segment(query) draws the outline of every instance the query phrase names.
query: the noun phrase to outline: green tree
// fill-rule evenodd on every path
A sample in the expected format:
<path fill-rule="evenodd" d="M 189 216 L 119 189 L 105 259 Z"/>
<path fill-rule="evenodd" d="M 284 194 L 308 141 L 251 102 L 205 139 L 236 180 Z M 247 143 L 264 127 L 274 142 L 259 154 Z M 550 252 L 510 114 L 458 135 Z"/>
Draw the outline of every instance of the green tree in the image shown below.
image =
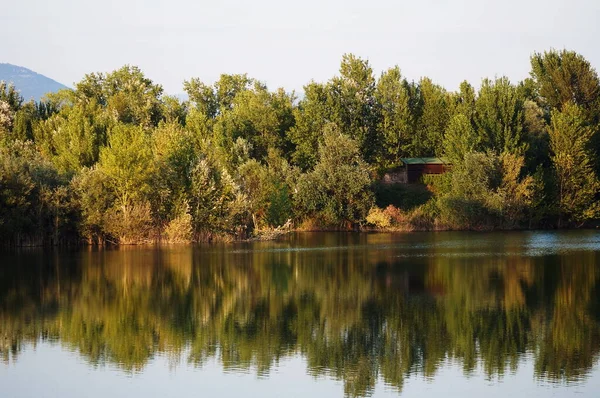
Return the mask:
<path fill-rule="evenodd" d="M 333 78 L 329 84 L 329 103 L 332 108 L 332 121 L 336 122 L 342 132 L 358 142 L 364 159 L 369 162 L 374 161 L 379 147 L 379 139 L 377 128 L 379 116 L 377 104 L 375 97 L 376 81 L 369 62 L 351 54 L 345 54 L 342 58 L 340 69 L 340 76 Z"/>
<path fill-rule="evenodd" d="M 23 105 L 15 114 L 14 119 L 14 123 L 12 135 L 15 138 L 21 140 L 32 140 L 34 137 L 34 131 L 33 133 L 34 125 L 38 118 L 35 102 L 31 101 Z"/>
<path fill-rule="evenodd" d="M 553 110 L 550 129 L 549 129 L 551 157 L 556 175 L 559 216 L 559 226 L 563 225 L 564 221 L 572 221 L 580 223 L 596 217 L 600 214 L 600 204 L 597 199 L 600 189 L 600 183 L 593 169 L 590 150 L 588 146 L 593 134 L 593 129 L 587 124 L 584 110 L 576 104 L 564 104 L 561 111 Z"/>
<path fill-rule="evenodd" d="M 443 138 L 446 127 L 449 121 L 450 114 L 449 97 L 446 91 L 441 86 L 434 84 L 429 78 L 422 78 L 419 83 L 419 101 L 418 120 L 416 129 L 416 133 L 413 137 L 413 156 L 431 156 L 440 155 L 443 151 Z"/>
<path fill-rule="evenodd" d="M 191 177 L 192 184 L 189 199 L 194 234 L 198 240 L 210 240 L 224 234 L 240 237 L 246 236 L 246 231 L 248 211 L 248 204 L 247 199 L 226 169 L 209 157 L 205 157 L 198 160 L 192 170 Z"/>
<path fill-rule="evenodd" d="M 484 229 L 499 227 L 515 227 L 524 222 L 533 196 L 534 182 L 531 176 L 521 176 L 525 158 L 508 152 L 498 155 L 492 153 L 468 152 L 461 161 L 454 164 L 451 172 L 445 175 L 443 183 L 438 187 L 441 191 L 438 200 L 442 222 L 453 228 Z"/>
<path fill-rule="evenodd" d="M 304 86 L 304 96 L 297 106 L 293 111 L 295 124 L 288 132 L 290 138 L 295 147 L 292 157 L 293 163 L 304 170 L 309 170 L 316 164 L 318 156 L 318 149 L 319 145 L 322 141 L 322 130 L 326 123 L 331 121 L 331 110 L 328 104 L 328 86 L 318 83 L 312 82 Z"/>
<path fill-rule="evenodd" d="M 105 224 L 105 230 L 118 239 L 122 243 L 132 243 L 145 240 L 151 231 L 152 216 L 148 197 L 152 189 L 150 183 L 155 172 L 155 163 L 153 157 L 150 138 L 141 126 L 134 126 L 118 123 L 109 130 L 107 146 L 101 149 L 99 164 L 102 173 L 106 175 L 109 187 L 115 194 L 115 203 L 106 215 Z"/>
<path fill-rule="evenodd" d="M 414 125 L 414 118 L 411 110 L 409 100 L 408 83 L 403 79 L 399 68 L 395 67 L 390 69 L 383 73 L 377 83 L 375 95 L 381 113 L 378 128 L 382 137 L 382 150 L 380 162 L 380 166 L 386 165 L 387 166 L 397 165 L 400 161 L 400 157 L 405 156 L 409 153 Z"/>
<path fill-rule="evenodd" d="M 351 138 L 341 133 L 335 125 L 331 124 L 325 127 L 324 136 L 324 142 L 319 149 L 319 161 L 312 172 L 302 175 L 299 179 L 294 197 L 296 205 L 302 216 L 315 218 L 326 226 L 345 226 L 349 223 L 359 223 L 363 221 L 374 202 L 373 196 L 370 190 L 371 179 L 368 165 L 362 160 L 358 143 Z"/>
<path fill-rule="evenodd" d="M 214 128 L 215 142 L 229 153 L 234 142 L 239 138 L 245 139 L 251 146 L 251 158 L 262 159 L 266 157 L 269 148 L 279 149 L 286 153 L 291 149 L 286 133 L 294 123 L 292 111 L 293 97 L 281 90 L 271 94 L 264 85 L 256 84 L 253 89 L 239 92 L 232 100 L 232 108 L 222 113 L 217 117 Z"/>
<path fill-rule="evenodd" d="M 83 167 L 90 167 L 98 161 L 100 148 L 106 141 L 107 122 L 101 110 L 94 102 L 80 103 L 70 107 L 65 107 L 45 120 L 39 121 L 36 125 L 34 135 L 37 143 L 41 150 L 56 166 L 62 172 L 72 174 L 78 171 Z"/>
<path fill-rule="evenodd" d="M 150 198 L 154 216 L 157 220 L 158 224 L 162 225 L 186 212 L 187 204 L 187 196 L 191 188 L 191 172 L 197 155 L 191 133 L 175 121 L 161 122 L 158 127 L 154 130 L 151 138 L 155 169 L 151 179 L 152 194 Z"/>
<path fill-rule="evenodd" d="M 541 101 L 547 112 L 553 109 L 561 110 L 563 106 L 573 103 L 581 107 L 581 111 L 588 123 L 598 123 L 600 115 L 600 80 L 595 70 L 583 56 L 573 51 L 563 50 L 559 51 L 551 50 L 543 53 L 535 53 L 531 58 L 531 64 L 532 68 L 531 75 L 537 85 L 538 90 Z"/>
<path fill-rule="evenodd" d="M 491 150 L 497 153 L 508 152 L 520 154 L 526 149 L 523 138 L 524 112 L 524 99 L 521 92 L 507 78 L 503 77 L 492 81 L 488 79 L 483 80 L 475 106 L 476 111 L 474 121 L 482 145 L 481 150 Z"/>
<path fill-rule="evenodd" d="M 468 153 L 475 151 L 479 144 L 477 135 L 473 127 L 469 118 L 461 113 L 457 113 L 449 122 L 444 138 L 444 155 L 453 163 L 460 163 Z"/>
<path fill-rule="evenodd" d="M 105 108 L 108 114 L 117 122 L 140 125 L 146 128 L 157 125 L 162 118 L 162 109 L 161 98 L 163 91 L 162 87 L 149 80 L 138 67 L 127 65 L 108 74 L 99 73 L 86 75 L 83 80 L 76 85 L 75 96 L 77 100 L 85 103 L 93 101 Z"/>

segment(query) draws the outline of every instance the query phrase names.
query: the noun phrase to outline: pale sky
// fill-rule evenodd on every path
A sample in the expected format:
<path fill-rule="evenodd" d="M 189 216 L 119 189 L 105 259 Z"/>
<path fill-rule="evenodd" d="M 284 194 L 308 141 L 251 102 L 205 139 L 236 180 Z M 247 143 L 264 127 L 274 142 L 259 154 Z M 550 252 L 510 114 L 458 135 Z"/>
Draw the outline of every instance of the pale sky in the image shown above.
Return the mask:
<path fill-rule="evenodd" d="M 70 86 L 88 73 L 112 71 L 125 64 L 137 65 L 154 81 L 163 85 L 167 93 L 181 93 L 183 81 L 194 76 L 210 84 L 222 73 L 245 73 L 267 83 L 272 90 L 278 87 L 299 91 L 311 79 L 322 82 L 337 74 L 342 54 L 350 52 L 369 60 L 377 75 L 383 70 L 397 64 L 410 81 L 426 76 L 454 91 L 463 79 L 478 85 L 481 78 L 505 75 L 515 82 L 529 76 L 529 56 L 535 51 L 567 48 L 583 54 L 596 68 L 600 68 L 600 0 L 395 0 L 303 0 L 290 2 L 283 0 L 94 0 L 0 0 L 0 61 L 24 66 Z"/>

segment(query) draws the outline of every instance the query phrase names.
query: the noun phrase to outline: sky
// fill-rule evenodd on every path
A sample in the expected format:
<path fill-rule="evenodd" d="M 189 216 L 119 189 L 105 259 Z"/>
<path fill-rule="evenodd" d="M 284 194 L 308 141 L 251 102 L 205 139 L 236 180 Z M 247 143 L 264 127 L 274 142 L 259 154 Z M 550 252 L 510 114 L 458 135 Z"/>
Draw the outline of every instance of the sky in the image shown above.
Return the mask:
<path fill-rule="evenodd" d="M 278 87 L 299 91 L 310 81 L 325 82 L 338 73 L 340 60 L 344 53 L 352 53 L 368 60 L 377 75 L 387 68 L 398 65 L 406 78 L 414 81 L 425 75 L 450 90 L 456 90 L 462 80 L 467 80 L 477 86 L 483 77 L 508 76 L 513 82 L 528 77 L 530 54 L 554 48 L 574 50 L 586 57 L 595 68 L 600 68 L 600 0 L 361 0 L 305 0 L 292 2 L 284 0 L 94 0 L 0 0 L 0 56 L 0 61 L 26 67 L 69 86 L 80 80 L 86 73 L 112 71 L 126 64 L 139 66 L 150 79 L 162 85 L 168 94 L 181 94 L 183 81 L 195 77 L 212 84 L 223 73 L 244 73 L 266 83 L 272 90 Z"/>

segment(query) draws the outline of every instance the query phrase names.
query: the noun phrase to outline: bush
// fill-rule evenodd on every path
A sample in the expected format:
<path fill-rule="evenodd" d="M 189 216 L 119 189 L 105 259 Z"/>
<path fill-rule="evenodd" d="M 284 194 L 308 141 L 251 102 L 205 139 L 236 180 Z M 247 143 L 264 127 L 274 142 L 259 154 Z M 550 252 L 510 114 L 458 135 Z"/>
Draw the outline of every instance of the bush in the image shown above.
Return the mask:
<path fill-rule="evenodd" d="M 376 205 L 381 208 L 385 208 L 391 205 L 405 211 L 411 210 L 426 203 L 432 196 L 432 194 L 428 187 L 422 184 L 388 184 L 376 183 L 373 188 L 375 196 Z"/>
<path fill-rule="evenodd" d="M 432 200 L 421 206 L 420 206 L 411 212 L 409 219 L 410 230 L 417 230 L 422 231 L 435 229 L 439 215 L 439 209 L 436 202 Z"/>
<path fill-rule="evenodd" d="M 127 206 L 120 206 L 111 208 L 105 215 L 104 222 L 104 230 L 119 241 L 112 243 L 127 244 L 133 244 L 146 243 L 150 240 L 150 236 L 152 231 L 152 218 L 150 205 L 147 201 Z"/>
<path fill-rule="evenodd" d="M 366 218 L 367 223 L 381 229 L 389 228 L 391 225 L 391 217 L 383 210 L 377 207 L 372 207 L 369 212 Z"/>
<path fill-rule="evenodd" d="M 170 221 L 165 230 L 166 240 L 171 243 L 188 243 L 192 240 L 193 234 L 192 222 L 192 218 L 190 214 L 186 212 L 186 213 L 180 215 L 174 219 Z"/>

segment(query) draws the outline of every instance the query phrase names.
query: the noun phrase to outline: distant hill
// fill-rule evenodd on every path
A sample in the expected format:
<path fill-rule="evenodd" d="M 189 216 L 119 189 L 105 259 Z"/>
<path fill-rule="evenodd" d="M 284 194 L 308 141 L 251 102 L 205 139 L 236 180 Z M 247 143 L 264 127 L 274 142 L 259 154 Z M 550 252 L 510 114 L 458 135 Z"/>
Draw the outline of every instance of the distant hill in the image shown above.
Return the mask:
<path fill-rule="evenodd" d="M 39 101 L 47 92 L 54 92 L 67 87 L 64 85 L 54 80 L 26 68 L 6 63 L 0 63 L 0 81 L 4 81 L 8 83 L 12 82 L 18 91 L 19 91 L 26 101 L 32 99 Z"/>

